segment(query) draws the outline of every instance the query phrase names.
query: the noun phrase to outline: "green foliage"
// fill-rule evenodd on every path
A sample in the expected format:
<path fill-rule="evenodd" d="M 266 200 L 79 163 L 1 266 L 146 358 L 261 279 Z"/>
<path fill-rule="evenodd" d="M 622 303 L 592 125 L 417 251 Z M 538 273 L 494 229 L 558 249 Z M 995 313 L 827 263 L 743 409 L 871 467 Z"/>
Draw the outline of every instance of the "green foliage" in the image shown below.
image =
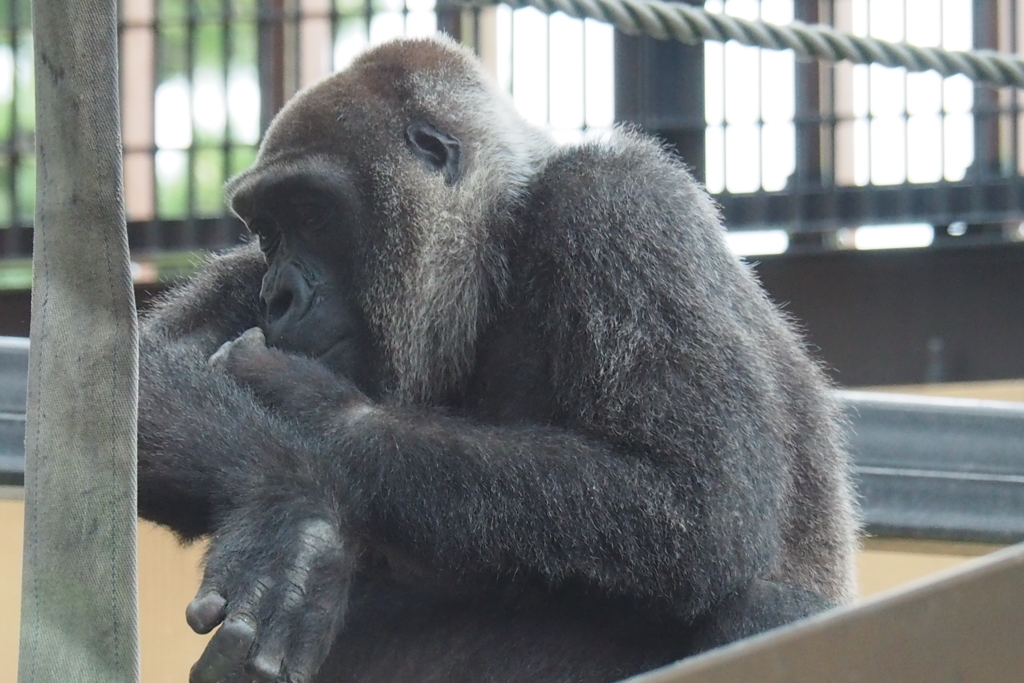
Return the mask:
<path fill-rule="evenodd" d="M 12 224 L 31 224 L 34 207 L 35 174 L 34 154 L 34 118 L 35 112 L 33 66 L 32 35 L 27 16 L 21 9 L 21 3 L 15 3 L 13 17 L 11 1 L 0 3 L 6 30 L 0 33 L 0 140 L 7 142 L 0 160 L 0 226 Z"/>
<path fill-rule="evenodd" d="M 31 25 L 31 2 L 28 0 L 0 0 L 0 31 L 8 35 L 13 28 L 28 29 Z"/>
<path fill-rule="evenodd" d="M 191 121 L 192 153 L 161 150 L 158 155 L 177 159 L 174 163 L 163 164 L 157 175 L 157 218 L 182 218 L 192 213 L 198 216 L 216 216 L 224 213 L 222 186 L 227 177 L 238 171 L 241 158 L 247 166 L 254 154 L 246 135 L 232 126 L 232 108 L 237 108 L 241 103 L 225 101 L 232 80 L 246 71 L 252 72 L 257 59 L 257 0 L 160 0 L 158 9 L 159 23 L 157 85 L 179 78 L 192 84 L 190 113 L 184 103 L 181 115 Z M 213 128 L 203 125 L 205 108 L 224 109 L 224 123 Z M 217 95 L 212 98 L 196 91 L 200 82 L 217 84 Z M 246 112 L 258 118 L 258 111 Z M 188 180 L 191 173 L 191 192 Z"/>
<path fill-rule="evenodd" d="M 193 163 L 193 168 L 195 187 L 195 213 L 203 216 L 218 215 L 222 213 L 224 206 L 222 188 L 225 181 L 225 157 L 223 149 L 200 149 L 195 152 Z"/>
<path fill-rule="evenodd" d="M 230 114 L 221 126 L 195 125 L 207 108 L 239 108 L 239 103 L 223 103 L 231 77 L 254 72 L 258 52 L 257 35 L 258 0 L 155 0 L 157 36 L 155 62 L 156 88 L 170 80 L 182 78 L 193 84 L 197 77 L 220 85 L 216 101 L 204 101 L 193 94 L 192 111 L 185 105 L 179 115 L 192 123 L 192 150 L 157 150 L 159 168 L 156 177 L 156 217 L 166 219 L 185 218 L 191 211 L 197 216 L 223 215 L 222 186 L 225 179 L 250 164 L 255 154 L 250 133 L 232 129 Z M 32 223 L 35 187 L 34 134 L 34 95 L 30 0 L 0 0 L 0 226 Z M 258 111 L 246 113 L 258 117 Z"/>

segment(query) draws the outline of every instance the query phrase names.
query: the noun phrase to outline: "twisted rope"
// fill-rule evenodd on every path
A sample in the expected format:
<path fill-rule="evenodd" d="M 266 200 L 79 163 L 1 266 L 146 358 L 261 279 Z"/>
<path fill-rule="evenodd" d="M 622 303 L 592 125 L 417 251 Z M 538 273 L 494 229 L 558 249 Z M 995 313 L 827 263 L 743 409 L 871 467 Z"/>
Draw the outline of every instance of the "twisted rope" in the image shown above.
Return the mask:
<path fill-rule="evenodd" d="M 708 12 L 698 7 L 655 0 L 448 0 L 460 6 L 483 7 L 501 3 L 514 8 L 533 7 L 548 15 L 559 11 L 576 18 L 588 18 L 611 24 L 627 35 L 645 35 L 660 39 L 673 39 L 692 45 L 707 40 L 721 42 L 733 40 L 745 45 L 777 50 L 792 49 L 798 58 L 835 62 L 845 60 L 860 64 L 878 63 L 890 67 L 903 67 L 912 72 L 933 70 L 945 77 L 962 74 L 975 81 L 1001 86 L 1024 88 L 1024 58 L 989 50 L 957 51 L 892 42 L 842 33 L 827 25 L 810 25 L 797 21 L 784 26 Z"/>

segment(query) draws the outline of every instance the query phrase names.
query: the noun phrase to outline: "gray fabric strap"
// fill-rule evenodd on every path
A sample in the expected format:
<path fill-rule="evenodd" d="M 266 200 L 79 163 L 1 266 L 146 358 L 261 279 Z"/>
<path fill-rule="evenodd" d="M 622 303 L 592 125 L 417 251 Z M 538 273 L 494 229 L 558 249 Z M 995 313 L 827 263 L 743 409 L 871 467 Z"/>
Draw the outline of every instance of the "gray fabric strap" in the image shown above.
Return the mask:
<path fill-rule="evenodd" d="M 19 683 L 135 683 L 139 678 L 136 575 L 136 467 L 137 333 L 122 196 L 117 59 L 116 0 L 35 0 L 32 6 L 35 41 L 37 196 L 34 237 L 32 311 L 26 434 L 26 502 Z"/>

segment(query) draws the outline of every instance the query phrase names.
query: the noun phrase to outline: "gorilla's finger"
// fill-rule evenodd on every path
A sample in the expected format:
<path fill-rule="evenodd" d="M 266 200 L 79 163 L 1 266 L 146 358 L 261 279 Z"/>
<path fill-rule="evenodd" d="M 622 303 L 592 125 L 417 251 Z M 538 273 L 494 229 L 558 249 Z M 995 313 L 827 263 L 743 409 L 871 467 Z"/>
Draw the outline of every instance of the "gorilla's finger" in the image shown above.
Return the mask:
<path fill-rule="evenodd" d="M 208 633 L 225 619 L 226 613 L 227 600 L 216 591 L 205 592 L 202 588 L 199 594 L 190 602 L 186 609 L 186 621 L 193 631 L 200 634 Z"/>
<path fill-rule="evenodd" d="M 237 359 L 239 355 L 243 354 L 247 351 L 256 352 L 266 349 L 266 339 L 262 328 L 255 327 L 247 330 L 235 339 L 224 343 L 217 350 L 207 361 L 209 367 L 213 368 L 228 369 L 233 356 Z"/>
<path fill-rule="evenodd" d="M 292 647 L 289 651 L 285 668 L 285 680 L 289 683 L 306 683 L 313 678 L 326 658 L 341 626 L 345 610 L 342 595 L 335 594 L 302 614 L 299 621 L 293 628 Z"/>
<path fill-rule="evenodd" d="M 231 350 L 236 342 L 234 340 L 223 343 L 213 355 L 211 355 L 207 361 L 207 365 L 212 368 L 224 368 L 226 367 Z"/>
<path fill-rule="evenodd" d="M 229 618 L 211 639 L 200 658 L 192 668 L 189 679 L 189 683 L 218 683 L 227 677 L 247 655 L 255 639 L 256 633 L 253 624 L 239 618 Z"/>
<path fill-rule="evenodd" d="M 275 582 L 266 577 L 261 577 L 253 582 L 236 597 L 230 593 L 231 600 L 227 607 L 227 615 L 221 627 L 211 639 L 199 660 L 193 668 L 189 683 L 216 683 L 245 661 L 256 637 L 257 619 L 265 595 Z M 204 589 L 207 582 L 204 578 Z"/>
<path fill-rule="evenodd" d="M 254 327 L 247 330 L 240 335 L 236 341 L 247 347 L 258 347 L 256 348 L 266 347 L 266 340 L 265 335 L 262 329 L 258 327 Z"/>
<path fill-rule="evenodd" d="M 287 635 L 279 625 L 276 629 L 272 628 L 269 632 L 261 629 L 261 637 L 255 653 L 245 662 L 245 671 L 259 683 L 276 683 L 280 677 L 284 662 Z"/>

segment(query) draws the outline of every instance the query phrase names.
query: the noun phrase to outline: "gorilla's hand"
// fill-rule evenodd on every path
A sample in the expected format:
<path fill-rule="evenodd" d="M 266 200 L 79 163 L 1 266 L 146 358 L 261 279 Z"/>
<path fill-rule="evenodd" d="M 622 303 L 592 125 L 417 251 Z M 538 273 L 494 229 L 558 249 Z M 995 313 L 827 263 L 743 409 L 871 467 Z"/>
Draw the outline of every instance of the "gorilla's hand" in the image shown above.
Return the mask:
<path fill-rule="evenodd" d="M 304 683 L 311 680 L 328 653 L 343 620 L 355 560 L 354 553 L 330 521 L 305 515 L 291 505 L 265 504 L 239 510 L 223 523 L 211 540 L 201 589 L 185 611 L 188 623 L 197 633 L 206 633 L 221 624 L 192 670 L 189 683 L 217 683 L 237 673 L 240 666 L 260 683 Z"/>
<path fill-rule="evenodd" d="M 370 406 L 371 402 L 348 378 L 340 377 L 324 364 L 315 359 L 267 347 L 263 330 L 253 327 L 234 340 L 225 343 L 208 360 L 210 366 L 224 370 L 242 385 L 248 386 L 266 407 L 280 410 L 281 414 L 306 423 L 320 424 L 337 415 L 338 411 Z"/>
<path fill-rule="evenodd" d="M 238 363 L 243 359 L 250 359 L 266 349 L 266 340 L 262 329 L 255 327 L 247 330 L 235 339 L 223 343 L 219 348 L 208 360 L 210 367 L 226 370 L 233 365 Z"/>

